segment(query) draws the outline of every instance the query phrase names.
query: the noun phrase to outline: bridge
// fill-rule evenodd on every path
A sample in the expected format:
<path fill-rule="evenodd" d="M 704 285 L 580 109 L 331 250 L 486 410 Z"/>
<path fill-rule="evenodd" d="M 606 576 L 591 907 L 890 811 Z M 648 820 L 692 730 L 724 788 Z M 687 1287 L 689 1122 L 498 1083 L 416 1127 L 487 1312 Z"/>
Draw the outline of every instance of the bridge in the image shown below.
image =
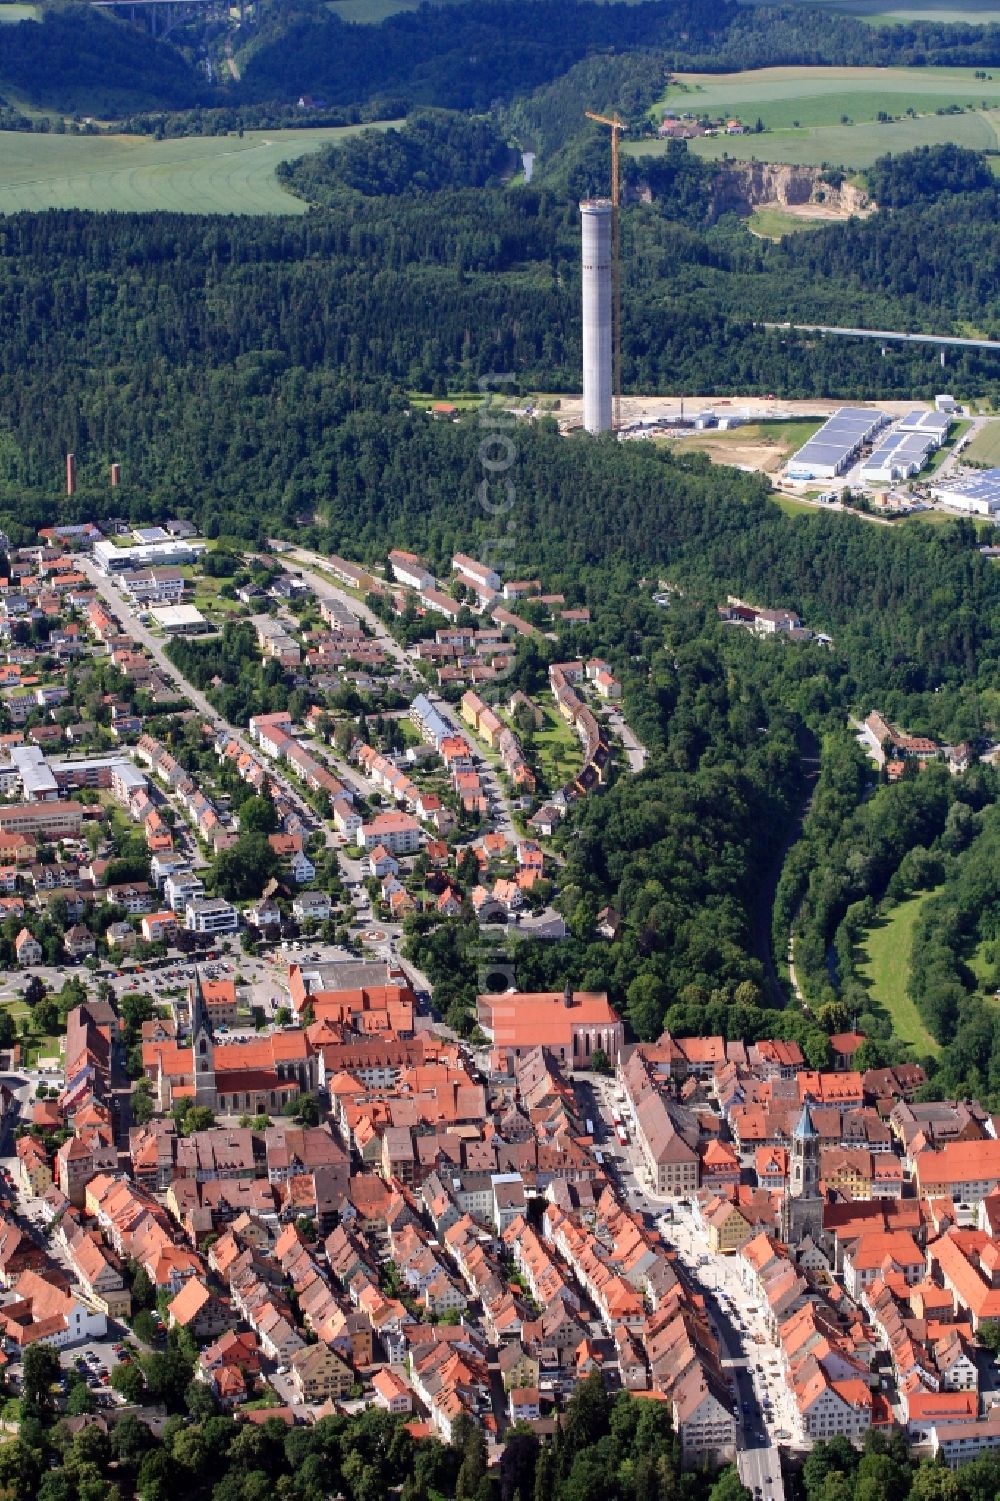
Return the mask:
<path fill-rule="evenodd" d="M 958 336 L 833 326 L 764 322 L 758 325 L 767 329 L 838 336 L 864 338 L 886 342 L 896 341 L 927 344 L 943 348 L 952 347 L 973 349 L 1000 353 L 1000 341 Z"/>
<path fill-rule="evenodd" d="M 166 37 L 177 24 L 196 18 L 204 19 L 227 16 L 229 11 L 227 0 L 90 0 L 90 4 L 97 9 L 111 10 L 134 22 L 147 22 L 154 36 Z M 243 0 L 240 0 L 240 17 L 243 18 Z"/>

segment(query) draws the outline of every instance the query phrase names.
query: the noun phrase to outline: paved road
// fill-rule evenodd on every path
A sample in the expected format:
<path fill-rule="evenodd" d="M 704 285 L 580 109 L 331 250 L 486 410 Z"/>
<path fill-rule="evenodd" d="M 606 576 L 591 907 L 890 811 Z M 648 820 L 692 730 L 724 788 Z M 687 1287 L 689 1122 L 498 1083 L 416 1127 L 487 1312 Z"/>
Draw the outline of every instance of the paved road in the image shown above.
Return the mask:
<path fill-rule="evenodd" d="M 964 451 L 986 426 L 989 419 L 979 414 L 974 418 L 970 427 L 964 435 L 960 444 L 955 446 L 946 456 L 933 476 L 934 483 L 938 483 L 949 474 L 952 469 L 964 462 L 962 455 Z"/>
<path fill-rule="evenodd" d="M 387 630 L 385 624 L 364 604 L 348 593 L 329 581 L 328 577 L 314 572 L 316 568 L 328 569 L 329 560 L 305 549 L 294 547 L 282 553 L 283 559 L 293 558 L 298 563 L 301 576 L 311 586 L 318 598 L 334 599 L 349 610 L 371 628 L 378 642 L 386 653 L 392 656 L 406 676 L 412 679 L 415 675 L 413 665 L 403 648 Z"/>
<path fill-rule="evenodd" d="M 579 1080 L 576 1087 L 584 1089 L 585 1109 L 595 1125 L 602 1153 L 630 1209 L 640 1212 L 675 1249 L 688 1278 L 704 1295 L 719 1342 L 722 1361 L 733 1383 L 737 1414 L 737 1447 L 741 1477 L 752 1491 L 760 1485 L 760 1501 L 784 1501 L 780 1464 L 774 1433 L 794 1431 L 790 1397 L 777 1348 L 772 1343 L 760 1315 L 740 1281 L 735 1258 L 710 1256 L 707 1243 L 685 1204 L 652 1194 L 646 1184 L 636 1145 L 623 1150 L 615 1140 L 611 1112 L 615 1104 L 615 1083 L 593 1076 L 586 1084 Z"/>
<path fill-rule="evenodd" d="M 178 685 L 193 707 L 205 716 L 206 721 L 217 729 L 223 729 L 245 750 L 265 763 L 271 775 L 311 828 L 317 824 L 317 815 L 301 795 L 242 730 L 226 721 L 205 695 L 186 679 L 166 656 L 163 642 L 142 624 L 114 580 L 103 574 L 89 558 L 80 557 L 80 565 L 97 591 L 111 607 L 129 634 L 145 648 L 166 678 Z"/>
<path fill-rule="evenodd" d="M 620 741 L 626 753 L 630 769 L 634 774 L 642 771 L 648 758 L 648 751 L 638 740 L 619 709 L 613 709 L 608 716 L 608 723 Z"/>
<path fill-rule="evenodd" d="M 883 341 L 914 342 L 946 347 L 970 348 L 1000 353 L 1000 341 L 947 335 L 941 335 L 891 330 L 876 330 L 851 327 L 765 322 L 758 326 L 773 330 L 786 329 L 795 332 L 818 333 L 849 337 L 857 337 Z"/>

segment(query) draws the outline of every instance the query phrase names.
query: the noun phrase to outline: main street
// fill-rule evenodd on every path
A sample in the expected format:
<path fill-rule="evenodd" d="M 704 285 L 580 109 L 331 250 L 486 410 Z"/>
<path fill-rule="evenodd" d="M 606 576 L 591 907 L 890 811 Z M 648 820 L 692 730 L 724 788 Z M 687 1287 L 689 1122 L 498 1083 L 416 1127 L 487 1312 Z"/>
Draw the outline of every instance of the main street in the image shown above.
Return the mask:
<path fill-rule="evenodd" d="M 593 1077 L 582 1084 L 585 1108 L 595 1126 L 595 1132 L 606 1166 L 617 1180 L 628 1207 L 656 1226 L 663 1239 L 675 1248 L 681 1266 L 689 1281 L 701 1291 L 718 1339 L 722 1364 L 733 1384 L 737 1437 L 737 1460 L 740 1477 L 758 1501 L 784 1501 L 778 1443 L 791 1440 L 793 1412 L 779 1352 L 771 1339 L 762 1314 L 741 1284 L 735 1257 L 711 1255 L 707 1242 L 686 1202 L 653 1194 L 635 1143 L 624 1149 L 617 1142 L 611 1111 L 618 1107 L 614 1080 Z"/>

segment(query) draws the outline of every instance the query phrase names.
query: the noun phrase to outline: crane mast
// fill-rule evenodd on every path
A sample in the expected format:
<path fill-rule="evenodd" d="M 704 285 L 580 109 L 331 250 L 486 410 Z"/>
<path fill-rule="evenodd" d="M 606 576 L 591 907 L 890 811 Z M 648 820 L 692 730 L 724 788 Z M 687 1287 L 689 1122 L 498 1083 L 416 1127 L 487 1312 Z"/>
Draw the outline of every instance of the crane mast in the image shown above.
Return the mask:
<path fill-rule="evenodd" d="M 622 322 L 620 254 L 620 197 L 619 138 L 626 125 L 616 114 L 611 117 L 585 110 L 585 117 L 599 124 L 609 127 L 611 132 L 611 174 L 612 234 L 611 258 L 612 266 L 612 359 L 614 412 L 613 425 L 615 430 L 620 430 L 622 393 L 621 370 L 621 332 Z"/>

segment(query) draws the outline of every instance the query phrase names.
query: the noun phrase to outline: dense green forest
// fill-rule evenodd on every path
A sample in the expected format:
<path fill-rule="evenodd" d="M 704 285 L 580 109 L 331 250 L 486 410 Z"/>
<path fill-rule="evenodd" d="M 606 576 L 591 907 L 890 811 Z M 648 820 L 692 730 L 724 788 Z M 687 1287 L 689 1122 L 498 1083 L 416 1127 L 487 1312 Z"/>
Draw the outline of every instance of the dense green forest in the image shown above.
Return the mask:
<path fill-rule="evenodd" d="M 1000 1010 L 994 994 L 1000 985 L 997 943 L 1000 932 L 1000 807 L 987 808 L 958 845 L 947 845 L 939 869 L 930 871 L 923 885 L 933 892 L 922 908 L 914 935 L 909 991 L 933 1035 L 944 1044 L 939 1080 L 942 1089 L 968 1090 L 995 1104 L 1000 1098 Z"/>
<path fill-rule="evenodd" d="M 330 206 L 299 221 L 98 216 L 70 212 L 7 217 L 0 225 L 0 495 L 12 500 L 44 491 L 61 469 L 65 448 L 78 453 L 82 502 L 95 503 L 95 482 L 112 458 L 122 459 L 137 504 L 191 503 L 207 514 L 255 494 L 253 516 L 293 515 L 326 503 L 345 421 L 355 413 L 400 407 L 400 391 L 475 387 L 480 376 L 510 370 L 521 389 L 575 389 L 579 381 L 578 209 L 573 194 L 553 189 L 412 191 L 405 145 L 390 173 L 380 147 L 359 146 L 371 186 L 391 176 L 398 191 L 368 197 L 339 179 L 336 158 L 292 173 L 308 192 L 320 174 Z M 733 225 L 703 226 L 704 182 L 685 152 L 676 152 L 659 168 L 665 200 L 626 214 L 625 382 L 645 389 L 778 391 L 790 396 L 931 394 L 941 379 L 930 349 L 893 345 L 885 355 L 873 341 L 816 340 L 752 326 L 754 318 L 839 318 L 846 301 L 856 318 L 882 326 L 929 322 L 941 327 L 972 317 L 989 328 L 997 307 L 996 188 L 990 183 L 935 203 L 911 202 L 861 223 L 764 246 Z M 1000 395 L 995 362 L 966 351 L 954 361 L 950 381 Z M 439 160 L 477 170 L 475 153 L 457 149 L 446 127 Z"/>
<path fill-rule="evenodd" d="M 167 40 L 155 39 L 143 29 L 75 5 L 46 5 L 42 26 L 29 22 L 5 28 L 0 58 L 0 86 L 43 108 L 99 115 L 148 110 L 290 105 L 307 93 L 328 109 L 379 103 L 390 115 L 421 105 L 478 109 L 525 96 L 533 87 L 561 78 L 575 64 L 613 54 L 635 57 L 640 77 L 650 55 L 660 70 L 725 71 L 780 64 L 959 66 L 986 68 L 1000 66 L 1000 26 L 915 21 L 873 28 L 860 20 L 802 7 L 741 7 L 728 0 L 644 0 L 638 4 L 596 4 L 583 0 L 482 0 L 474 6 L 430 5 L 390 16 L 378 26 L 349 25 L 321 0 L 263 0 L 239 28 L 237 77 L 225 65 L 226 29 L 206 29 L 201 22 L 176 25 Z M 643 92 L 618 68 L 615 103 L 628 110 Z M 214 51 L 218 62 L 210 80 L 203 64 Z"/>

